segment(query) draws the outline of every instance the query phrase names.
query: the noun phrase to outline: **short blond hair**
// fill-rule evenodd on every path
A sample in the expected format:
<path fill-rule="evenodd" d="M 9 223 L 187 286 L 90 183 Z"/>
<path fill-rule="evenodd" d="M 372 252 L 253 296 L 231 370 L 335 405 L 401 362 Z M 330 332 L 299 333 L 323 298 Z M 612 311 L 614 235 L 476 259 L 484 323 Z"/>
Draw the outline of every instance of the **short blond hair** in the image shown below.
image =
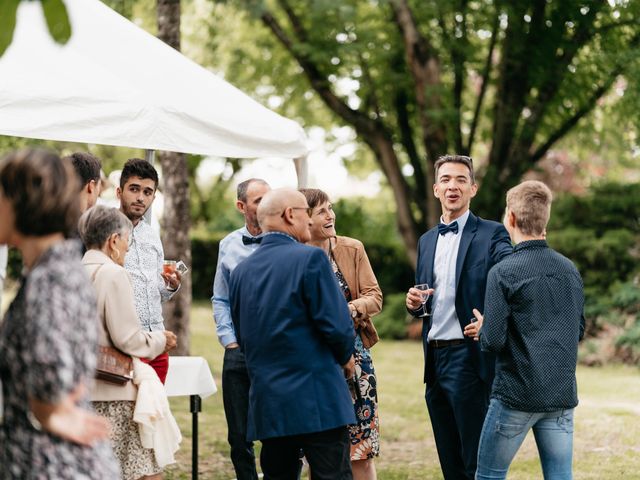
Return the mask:
<path fill-rule="evenodd" d="M 516 226 L 524 235 L 537 236 L 543 234 L 550 217 L 550 212 L 553 196 L 551 191 L 545 183 L 539 181 L 532 180 L 521 183 L 508 191 L 506 197 L 507 209 L 514 213 L 516 220 Z"/>

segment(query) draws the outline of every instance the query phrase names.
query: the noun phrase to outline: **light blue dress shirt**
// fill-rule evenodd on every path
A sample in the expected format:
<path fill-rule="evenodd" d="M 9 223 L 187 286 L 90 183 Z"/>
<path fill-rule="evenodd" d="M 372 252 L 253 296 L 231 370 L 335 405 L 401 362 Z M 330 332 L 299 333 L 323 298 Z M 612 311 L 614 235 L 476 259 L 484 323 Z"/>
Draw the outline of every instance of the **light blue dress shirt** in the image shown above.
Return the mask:
<path fill-rule="evenodd" d="M 256 243 L 244 245 L 242 239 L 242 235 L 252 237 L 245 226 L 227 235 L 220 243 L 217 266 L 213 286 L 212 304 L 217 336 L 222 346 L 226 348 L 229 344 L 237 342 L 235 331 L 231 316 L 229 298 L 229 280 L 231 273 L 239 263 L 248 257 L 260 246 Z"/>
<path fill-rule="evenodd" d="M 458 233 L 447 232 L 444 236 L 439 234 L 435 252 L 433 272 L 434 284 L 431 286 L 434 290 L 432 302 L 432 325 L 428 335 L 428 340 L 448 340 L 464 338 L 455 309 L 456 287 L 456 266 L 458 253 L 463 230 L 469 217 L 469 210 L 453 222 L 458 222 Z"/>

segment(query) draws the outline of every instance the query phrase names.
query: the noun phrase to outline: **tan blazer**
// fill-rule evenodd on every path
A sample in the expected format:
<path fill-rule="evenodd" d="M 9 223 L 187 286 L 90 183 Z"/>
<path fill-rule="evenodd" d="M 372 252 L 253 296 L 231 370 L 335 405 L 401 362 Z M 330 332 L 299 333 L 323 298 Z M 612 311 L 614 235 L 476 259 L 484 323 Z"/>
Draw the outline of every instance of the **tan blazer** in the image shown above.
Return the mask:
<path fill-rule="evenodd" d="M 360 315 L 367 318 L 377 314 L 382 310 L 383 295 L 373 271 L 363 245 L 360 241 L 347 237 L 337 236 L 332 249 L 333 256 L 349 287 L 352 298 L 352 304 Z"/>
<path fill-rule="evenodd" d="M 164 333 L 160 331 L 154 332 L 146 332 L 141 329 L 135 307 L 132 284 L 126 270 L 112 261 L 109 257 L 99 250 L 90 250 L 85 253 L 82 261 L 91 279 L 95 274 L 94 285 L 96 291 L 98 311 L 101 319 L 99 329 L 99 345 L 115 347 L 125 353 L 133 356 L 153 359 L 164 351 L 166 340 Z M 91 401 L 136 400 L 137 388 L 131 381 L 124 386 L 114 385 L 97 379 L 91 392 Z"/>

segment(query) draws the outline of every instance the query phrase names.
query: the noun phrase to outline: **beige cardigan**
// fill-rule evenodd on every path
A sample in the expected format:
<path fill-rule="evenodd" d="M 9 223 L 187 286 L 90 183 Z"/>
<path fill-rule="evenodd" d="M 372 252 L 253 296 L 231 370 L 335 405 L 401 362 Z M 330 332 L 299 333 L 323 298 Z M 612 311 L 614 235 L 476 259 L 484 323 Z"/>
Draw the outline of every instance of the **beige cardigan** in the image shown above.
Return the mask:
<path fill-rule="evenodd" d="M 85 253 L 82 261 L 91 279 L 96 271 L 94 286 L 96 291 L 98 312 L 100 317 L 99 334 L 99 345 L 115 347 L 125 353 L 133 356 L 153 359 L 164 351 L 166 343 L 164 332 L 146 332 L 141 329 L 135 307 L 132 284 L 126 270 L 112 261 L 109 257 L 99 250 L 90 250 Z M 136 400 L 137 388 L 131 381 L 124 386 L 114 385 L 97 379 L 91 392 L 91 401 Z"/>
<path fill-rule="evenodd" d="M 373 271 L 363 245 L 360 241 L 347 237 L 337 236 L 335 243 L 332 247 L 332 253 L 336 263 L 349 287 L 352 298 L 351 303 L 359 314 L 365 317 L 370 317 L 380 312 L 382 308 L 383 295 Z"/>

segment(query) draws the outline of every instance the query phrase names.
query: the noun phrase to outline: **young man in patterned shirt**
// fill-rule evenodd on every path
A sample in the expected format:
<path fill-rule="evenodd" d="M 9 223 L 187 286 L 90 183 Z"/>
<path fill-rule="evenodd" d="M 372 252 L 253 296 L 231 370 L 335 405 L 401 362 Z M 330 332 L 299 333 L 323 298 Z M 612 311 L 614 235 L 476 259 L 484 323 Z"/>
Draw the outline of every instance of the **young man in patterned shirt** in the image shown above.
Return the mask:
<path fill-rule="evenodd" d="M 133 285 L 136 308 L 139 320 L 143 329 L 147 331 L 164 331 L 161 303 L 170 299 L 180 287 L 180 275 L 177 271 L 171 274 L 163 273 L 164 252 L 159 233 L 148 223 L 142 219 L 154 201 L 158 183 L 158 174 L 154 167 L 146 160 L 134 158 L 127 161 L 122 171 L 119 187 L 116 192 L 120 203 L 120 209 L 131 221 L 134 226 L 130 239 L 130 246 L 125 259 L 125 268 L 129 274 Z M 164 353 L 148 363 L 155 369 L 164 384 L 168 369 L 168 354 Z"/>
<path fill-rule="evenodd" d="M 504 224 L 515 245 L 513 254 L 492 268 L 488 274 L 484 317 L 475 309 L 481 349 L 497 354 L 495 379 L 479 445 L 476 479 L 497 479 L 506 478 L 510 464 L 529 430 L 533 428 L 545 478 L 563 480 L 572 478 L 573 411 L 578 402 L 575 376 L 578 344 L 584 333 L 584 300 L 583 285 L 579 272 L 570 260 L 549 248 L 545 240 L 552 199 L 551 190 L 542 182 L 526 181 L 508 191 Z"/>

